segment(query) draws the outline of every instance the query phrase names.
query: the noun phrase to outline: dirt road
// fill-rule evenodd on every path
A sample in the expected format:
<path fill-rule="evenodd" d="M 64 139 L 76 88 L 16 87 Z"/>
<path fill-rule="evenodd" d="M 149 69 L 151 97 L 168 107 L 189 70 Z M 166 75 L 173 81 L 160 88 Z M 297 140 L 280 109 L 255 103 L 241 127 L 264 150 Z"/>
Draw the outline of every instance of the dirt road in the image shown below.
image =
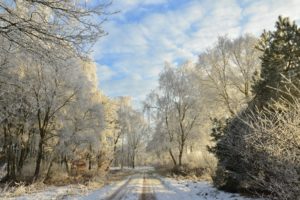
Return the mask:
<path fill-rule="evenodd" d="M 1 199 L 18 200 L 33 200 L 31 199 L 47 200 L 51 199 L 56 200 L 254 200 L 254 199 L 243 197 L 237 194 L 233 194 L 220 191 L 212 186 L 210 182 L 180 179 L 168 178 L 160 176 L 153 170 L 136 170 L 135 173 L 131 173 L 124 179 L 118 180 L 98 189 L 84 192 L 71 186 L 59 187 L 50 187 L 45 190 L 39 192 L 21 195 L 17 197 L 3 198 Z"/>
<path fill-rule="evenodd" d="M 219 191 L 206 182 L 200 182 L 184 180 L 178 180 L 167 179 L 154 174 L 145 172 L 136 174 L 127 179 L 122 185 L 113 190 L 113 192 L 106 196 L 103 200 L 196 200 L 194 199 L 203 200 L 201 199 L 210 200 L 251 200 L 251 198 L 247 198 L 234 194 L 226 193 Z"/>
<path fill-rule="evenodd" d="M 140 197 L 140 200 L 156 200 L 156 197 L 154 193 L 153 187 L 152 185 L 155 181 L 153 180 L 156 180 L 152 178 L 148 175 L 144 174 L 143 181 L 143 186 L 142 193 Z"/>
<path fill-rule="evenodd" d="M 150 200 L 156 200 L 156 198 L 154 190 L 154 186 L 157 185 L 161 185 L 161 183 L 159 179 L 155 178 L 150 175 L 145 173 L 141 173 L 131 177 L 122 185 L 112 193 L 112 194 L 105 198 L 105 200 L 122 200 L 129 199 Z"/>

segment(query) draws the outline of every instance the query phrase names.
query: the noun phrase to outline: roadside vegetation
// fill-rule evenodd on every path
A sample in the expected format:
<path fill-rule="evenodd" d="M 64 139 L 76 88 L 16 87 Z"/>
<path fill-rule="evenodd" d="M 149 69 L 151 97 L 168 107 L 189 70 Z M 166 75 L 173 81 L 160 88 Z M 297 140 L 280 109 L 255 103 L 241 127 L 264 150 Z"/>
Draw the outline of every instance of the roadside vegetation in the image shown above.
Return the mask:
<path fill-rule="evenodd" d="M 225 36 L 219 38 L 216 44 L 200 55 L 197 63 L 188 62 L 180 66 L 166 65 L 159 78 L 159 86 L 149 94 L 145 102 L 145 109 L 154 123 L 152 140 L 148 144 L 148 149 L 156 159 L 156 166 L 168 169 L 163 171 L 176 176 L 197 177 L 211 177 L 215 186 L 226 191 L 247 193 L 274 199 L 300 199 L 299 149 L 300 141 L 299 127 L 300 57 L 300 30 L 295 23 L 284 17 L 279 17 L 274 31 L 265 31 L 259 39 L 247 34 L 235 39 Z"/>

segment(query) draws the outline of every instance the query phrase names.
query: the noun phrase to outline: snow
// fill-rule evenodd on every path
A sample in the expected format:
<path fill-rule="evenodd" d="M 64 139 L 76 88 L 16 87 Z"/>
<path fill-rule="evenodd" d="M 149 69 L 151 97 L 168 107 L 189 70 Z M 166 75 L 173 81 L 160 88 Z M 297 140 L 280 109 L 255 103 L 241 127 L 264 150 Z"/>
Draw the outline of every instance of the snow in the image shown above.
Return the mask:
<path fill-rule="evenodd" d="M 249 198 L 243 197 L 237 194 L 234 194 L 221 191 L 213 187 L 211 183 L 203 181 L 204 182 L 198 182 L 190 180 L 178 180 L 167 178 L 163 178 L 159 177 L 162 183 L 165 187 L 167 192 L 163 190 L 162 192 L 156 191 L 157 199 L 160 200 L 166 200 L 170 199 L 175 200 L 189 199 L 193 200 L 195 199 L 218 200 L 248 200 L 252 199 L 253 200 L 253 198 Z"/>
<path fill-rule="evenodd" d="M 154 167 L 148 166 L 136 166 L 135 168 L 127 167 L 122 167 L 124 168 L 118 167 L 110 167 L 110 171 L 125 170 L 139 173 L 140 172 L 142 173 L 147 172 L 154 171 Z"/>
<path fill-rule="evenodd" d="M 192 200 L 196 199 L 217 200 L 254 200 L 250 198 L 243 197 L 237 194 L 228 193 L 220 191 L 213 187 L 211 183 L 207 182 L 197 182 L 189 180 L 178 180 L 167 178 L 160 177 L 156 176 L 155 178 L 147 178 L 151 186 L 151 191 L 154 192 L 157 200 Z M 143 184 L 143 180 L 142 175 L 134 175 L 125 190 L 126 191 L 121 192 L 124 200 L 137 200 L 142 192 Z M 122 185 L 124 182 L 114 187 L 109 187 L 103 189 L 107 192 L 103 192 L 102 189 L 80 198 L 74 198 L 77 199 L 83 200 L 94 199 L 103 199 L 111 194 L 117 190 L 118 186 Z M 110 194 L 107 190 L 107 188 L 111 189 Z"/>
<path fill-rule="evenodd" d="M 165 178 L 157 175 L 151 175 L 144 173 L 137 173 L 122 181 L 119 181 L 114 183 L 92 191 L 78 185 L 73 185 L 62 187 L 49 187 L 42 191 L 37 192 L 16 197 L 9 197 L 3 198 L 9 200 L 27 200 L 34 199 L 43 200 L 50 199 L 79 200 L 96 200 L 113 199 L 134 200 L 138 200 L 143 192 L 154 194 L 157 200 L 193 200 L 197 199 L 214 200 L 255 200 L 252 198 L 243 197 L 237 194 L 228 193 L 220 191 L 213 187 L 211 183 L 207 182 L 198 182 L 190 180 L 178 180 L 169 178 Z"/>
<path fill-rule="evenodd" d="M 71 196 L 65 199 L 72 200 L 89 200 L 98 199 L 96 200 L 102 199 L 105 197 L 109 196 L 115 191 L 128 181 L 129 177 L 127 179 L 122 181 L 118 182 L 108 185 L 107 185 L 100 189 L 89 192 L 85 194 Z"/>

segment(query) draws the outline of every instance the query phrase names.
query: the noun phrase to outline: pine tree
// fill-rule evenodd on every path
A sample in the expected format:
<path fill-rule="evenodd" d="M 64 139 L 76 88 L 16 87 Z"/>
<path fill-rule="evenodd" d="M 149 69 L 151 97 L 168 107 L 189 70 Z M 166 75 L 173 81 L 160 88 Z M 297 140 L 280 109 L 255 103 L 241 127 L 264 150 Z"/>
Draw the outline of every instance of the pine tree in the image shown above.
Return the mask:
<path fill-rule="evenodd" d="M 249 174 L 259 177 L 262 171 L 257 163 L 258 162 L 266 159 L 265 155 L 258 151 L 252 148 L 251 144 L 247 143 L 248 138 L 253 136 L 253 129 L 246 122 L 251 122 L 253 114 L 257 112 L 256 107 L 261 109 L 273 103 L 273 100 L 278 101 L 283 97 L 289 100 L 285 92 L 289 90 L 293 91 L 292 84 L 288 84 L 289 81 L 295 85 L 300 86 L 299 82 L 300 78 L 300 30 L 294 22 L 291 23 L 288 18 L 279 17 L 279 19 L 276 23 L 275 30 L 266 32 L 262 34 L 258 48 L 262 51 L 261 62 L 261 70 L 260 75 L 254 74 L 254 83 L 253 90 L 255 98 L 246 109 L 241 111 L 238 115 L 229 120 L 225 123 L 214 119 L 213 123 L 214 127 L 211 135 L 216 145 L 208 149 L 218 157 L 218 163 L 216 175 L 213 179 L 215 185 L 220 188 L 230 191 L 242 191 L 267 192 L 268 188 L 262 188 L 254 183 L 252 178 Z M 265 177 L 271 177 L 273 172 L 263 171 Z M 292 96 L 299 97 L 295 90 Z M 273 107 L 268 109 L 273 111 L 277 107 Z M 272 112 L 266 114 L 272 115 Z"/>
<path fill-rule="evenodd" d="M 253 88 L 253 90 L 256 95 L 256 99 L 255 104 L 259 107 L 263 106 L 270 102 L 271 99 L 276 100 L 283 94 L 279 90 L 283 91 L 288 89 L 287 80 L 289 80 L 296 84 L 300 78 L 300 30 L 297 26 L 295 22 L 290 22 L 289 18 L 283 18 L 280 15 L 275 27 L 277 29 L 273 31 L 264 32 L 261 37 L 260 43 L 258 47 L 263 53 L 261 60 L 262 61 L 260 79 L 256 83 Z"/>

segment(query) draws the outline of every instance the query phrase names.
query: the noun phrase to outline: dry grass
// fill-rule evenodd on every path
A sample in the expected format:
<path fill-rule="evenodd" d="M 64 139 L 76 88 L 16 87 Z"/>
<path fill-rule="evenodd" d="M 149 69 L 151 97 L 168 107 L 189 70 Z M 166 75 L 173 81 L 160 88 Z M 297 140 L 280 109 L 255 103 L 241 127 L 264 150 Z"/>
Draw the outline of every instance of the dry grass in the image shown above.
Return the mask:
<path fill-rule="evenodd" d="M 170 168 L 162 167 L 156 168 L 156 173 L 157 173 L 161 176 L 166 177 L 173 178 L 177 180 L 184 180 L 203 181 L 212 181 L 212 179 L 210 173 L 211 173 L 209 168 L 199 168 L 201 167 L 195 168 L 190 168 L 185 166 L 185 168 L 183 168 L 181 173 L 175 172 L 174 168 Z"/>
<path fill-rule="evenodd" d="M 14 197 L 19 196 L 24 194 L 28 194 L 35 193 L 35 192 L 44 190 L 46 187 L 46 185 L 40 182 L 37 182 L 33 184 L 29 185 L 27 185 L 23 182 L 19 183 L 17 183 L 13 186 L 10 186 L 7 184 L 3 186 L 1 192 L 0 197 L 3 198 Z"/>
<path fill-rule="evenodd" d="M 124 169 L 122 170 L 112 170 L 107 174 L 106 179 L 106 183 L 110 183 L 118 181 L 123 180 L 127 177 L 131 175 L 135 174 L 135 172 L 131 170 Z"/>

